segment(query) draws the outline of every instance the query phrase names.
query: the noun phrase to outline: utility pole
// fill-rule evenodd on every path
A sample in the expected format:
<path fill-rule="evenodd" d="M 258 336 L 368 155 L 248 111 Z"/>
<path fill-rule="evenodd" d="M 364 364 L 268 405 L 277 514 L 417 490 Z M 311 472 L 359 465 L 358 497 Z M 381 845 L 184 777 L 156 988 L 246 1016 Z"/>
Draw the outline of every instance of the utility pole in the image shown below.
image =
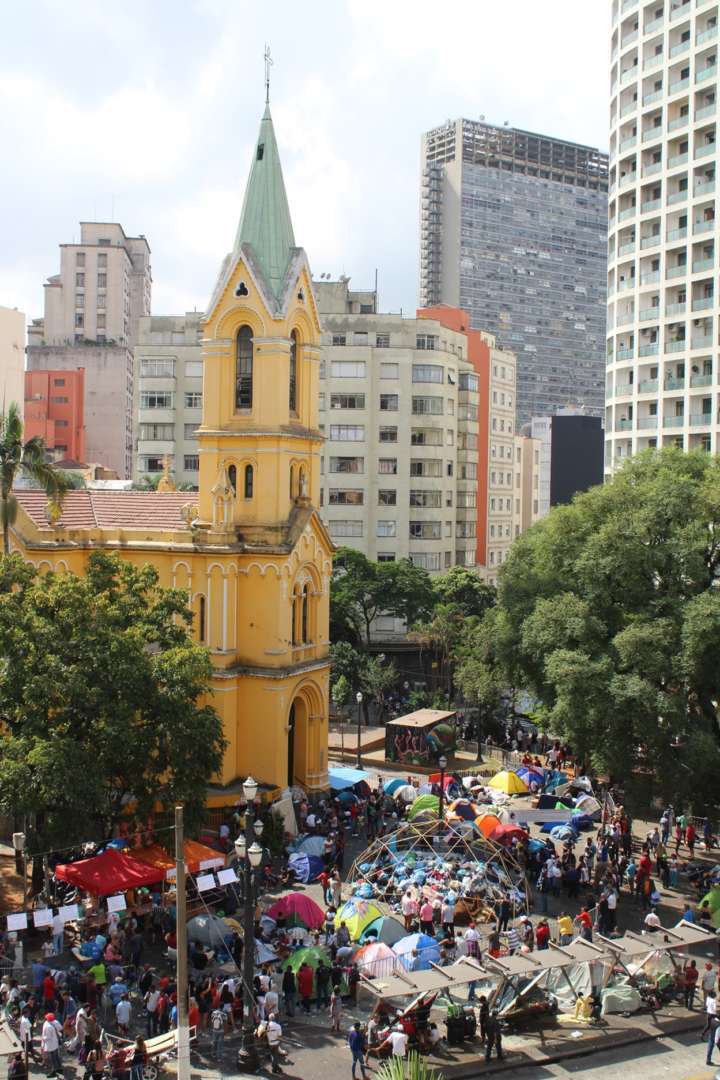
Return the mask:
<path fill-rule="evenodd" d="M 184 856 L 184 835 L 183 806 L 176 806 L 175 811 L 176 904 L 177 998 L 178 1018 L 177 1041 L 177 1080 L 190 1080 L 190 1045 L 188 1021 L 188 960 L 186 894 L 186 878 Z"/>

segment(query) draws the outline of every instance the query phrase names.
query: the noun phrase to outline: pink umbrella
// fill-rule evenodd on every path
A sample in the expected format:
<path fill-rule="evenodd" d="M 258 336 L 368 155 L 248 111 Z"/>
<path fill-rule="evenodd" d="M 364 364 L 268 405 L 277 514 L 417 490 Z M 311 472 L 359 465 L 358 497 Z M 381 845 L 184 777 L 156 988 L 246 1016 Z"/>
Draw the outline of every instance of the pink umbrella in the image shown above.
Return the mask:
<path fill-rule="evenodd" d="M 374 942 L 363 946 L 356 952 L 352 961 L 357 964 L 361 973 L 368 976 L 387 976 L 391 974 L 396 957 L 392 949 L 383 942 Z"/>
<path fill-rule="evenodd" d="M 325 919 L 322 909 L 307 895 L 300 893 L 290 893 L 280 898 L 267 912 L 268 916 L 277 921 L 278 915 L 284 916 L 289 925 L 303 925 L 309 929 L 318 929 L 323 926 Z"/>

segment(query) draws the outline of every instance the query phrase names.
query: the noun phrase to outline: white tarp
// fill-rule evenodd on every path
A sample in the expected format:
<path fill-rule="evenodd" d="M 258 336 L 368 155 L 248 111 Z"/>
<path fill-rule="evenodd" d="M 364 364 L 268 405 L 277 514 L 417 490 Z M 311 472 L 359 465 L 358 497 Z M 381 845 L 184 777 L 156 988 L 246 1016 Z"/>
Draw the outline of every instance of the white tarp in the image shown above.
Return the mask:
<path fill-rule="evenodd" d="M 272 805 L 272 810 L 276 812 L 282 817 L 285 830 L 290 836 L 295 837 L 298 835 L 298 830 L 295 812 L 292 798 L 288 796 L 279 800 Z"/>

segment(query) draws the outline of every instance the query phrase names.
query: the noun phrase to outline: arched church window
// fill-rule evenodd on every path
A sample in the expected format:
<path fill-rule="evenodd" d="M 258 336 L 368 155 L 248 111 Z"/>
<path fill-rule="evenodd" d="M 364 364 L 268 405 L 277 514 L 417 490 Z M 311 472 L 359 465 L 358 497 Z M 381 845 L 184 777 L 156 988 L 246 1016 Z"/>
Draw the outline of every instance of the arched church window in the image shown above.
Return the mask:
<path fill-rule="evenodd" d="M 236 377 L 235 408 L 240 409 L 251 409 L 253 402 L 253 348 L 252 331 L 249 326 L 245 325 L 240 328 L 237 336 L 236 351 Z"/>
<path fill-rule="evenodd" d="M 198 612 L 198 639 L 200 643 L 204 643 L 206 639 L 206 599 L 203 595 L 199 597 Z"/>
<path fill-rule="evenodd" d="M 246 465 L 244 473 L 244 497 L 250 500 L 253 496 L 254 474 L 252 465 Z"/>
<path fill-rule="evenodd" d="M 309 640 L 309 588 L 306 583 L 302 592 L 301 623 L 301 640 L 303 644 L 307 644 Z"/>
<path fill-rule="evenodd" d="M 230 465 L 227 471 L 228 482 L 234 494 L 236 494 L 237 488 L 237 470 L 235 465 Z"/>
<path fill-rule="evenodd" d="M 291 618 L 292 622 L 291 631 L 291 635 L 292 645 L 295 646 L 299 644 L 300 630 L 300 607 L 301 597 L 296 586 L 293 592 Z"/>
<path fill-rule="evenodd" d="M 289 361 L 289 409 L 291 413 L 297 413 L 297 333 L 294 329 L 291 333 L 291 339 Z"/>
<path fill-rule="evenodd" d="M 291 464 L 289 475 L 289 482 L 290 486 L 289 489 L 290 497 L 292 500 L 295 496 L 295 466 Z"/>

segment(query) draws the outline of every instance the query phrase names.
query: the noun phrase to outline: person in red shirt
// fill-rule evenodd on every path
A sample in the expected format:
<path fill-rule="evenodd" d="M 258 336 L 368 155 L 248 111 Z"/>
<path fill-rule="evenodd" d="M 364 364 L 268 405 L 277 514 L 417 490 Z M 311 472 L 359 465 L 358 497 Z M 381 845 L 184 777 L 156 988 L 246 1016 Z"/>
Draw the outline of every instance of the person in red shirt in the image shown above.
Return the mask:
<path fill-rule="evenodd" d="M 541 919 L 535 930 L 535 936 L 536 946 L 538 950 L 548 949 L 550 937 L 550 929 L 546 919 Z"/>
<path fill-rule="evenodd" d="M 297 974 L 297 983 L 302 1005 L 306 1014 L 310 1015 L 310 1001 L 313 990 L 313 970 L 307 963 L 303 963 L 300 968 Z"/>
<path fill-rule="evenodd" d="M 56 998 L 56 985 L 52 974 L 48 973 L 43 980 L 42 985 L 43 1008 L 51 1013 L 54 1009 Z"/>
<path fill-rule="evenodd" d="M 694 1001 L 696 987 L 698 980 L 699 974 L 695 960 L 691 960 L 688 965 L 684 968 L 684 1002 L 686 1009 L 692 1010 Z"/>
<path fill-rule="evenodd" d="M 686 841 L 689 851 L 691 860 L 694 857 L 694 848 L 696 840 L 696 831 L 693 824 L 689 823 L 686 830 Z"/>
<path fill-rule="evenodd" d="M 581 937 L 586 940 L 592 942 L 592 918 L 585 907 L 583 907 L 574 921 L 579 924 L 580 932 Z"/>

